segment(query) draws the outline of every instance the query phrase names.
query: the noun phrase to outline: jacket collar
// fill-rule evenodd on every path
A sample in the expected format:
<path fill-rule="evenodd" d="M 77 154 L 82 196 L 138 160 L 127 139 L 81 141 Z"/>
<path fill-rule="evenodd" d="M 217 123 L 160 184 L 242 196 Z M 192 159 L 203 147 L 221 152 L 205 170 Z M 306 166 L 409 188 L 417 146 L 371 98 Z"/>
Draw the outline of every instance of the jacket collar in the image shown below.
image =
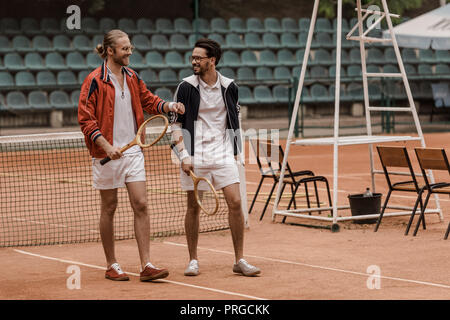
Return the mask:
<path fill-rule="evenodd" d="M 216 71 L 218 75 L 221 86 L 225 88 L 225 89 L 235 80 L 226 77 L 222 75 L 217 71 Z M 197 87 L 199 86 L 199 76 L 197 75 L 192 75 L 190 76 L 182 79 L 185 81 L 192 85 L 192 86 Z"/>
<path fill-rule="evenodd" d="M 105 82 L 110 82 L 110 78 L 107 71 L 107 60 L 105 59 L 102 64 L 101 69 L 100 78 Z M 133 75 L 133 74 L 128 68 L 123 66 L 122 69 L 122 71 L 130 77 L 134 76 Z"/>

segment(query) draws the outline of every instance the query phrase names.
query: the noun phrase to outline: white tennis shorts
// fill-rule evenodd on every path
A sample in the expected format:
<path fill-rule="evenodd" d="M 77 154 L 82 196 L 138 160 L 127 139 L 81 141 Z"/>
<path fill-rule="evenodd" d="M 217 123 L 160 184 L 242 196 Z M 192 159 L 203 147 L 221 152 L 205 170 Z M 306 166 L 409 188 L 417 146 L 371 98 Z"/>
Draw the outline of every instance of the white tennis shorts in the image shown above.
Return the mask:
<path fill-rule="evenodd" d="M 137 153 L 127 154 L 116 160 L 112 160 L 102 166 L 100 163 L 100 159 L 93 158 L 93 164 L 92 168 L 93 176 L 93 187 L 100 190 L 115 189 L 121 187 L 125 187 L 125 184 L 131 182 L 146 181 L 146 177 L 144 157 L 142 151 Z"/>
<path fill-rule="evenodd" d="M 214 187 L 217 191 L 223 188 L 232 184 L 240 182 L 239 176 L 239 172 L 236 164 L 232 164 L 213 168 L 194 168 L 194 174 L 198 177 L 204 177 L 209 180 Z M 180 168 L 180 173 L 181 187 L 183 191 L 194 191 L 194 186 L 192 178 L 189 176 Z"/>

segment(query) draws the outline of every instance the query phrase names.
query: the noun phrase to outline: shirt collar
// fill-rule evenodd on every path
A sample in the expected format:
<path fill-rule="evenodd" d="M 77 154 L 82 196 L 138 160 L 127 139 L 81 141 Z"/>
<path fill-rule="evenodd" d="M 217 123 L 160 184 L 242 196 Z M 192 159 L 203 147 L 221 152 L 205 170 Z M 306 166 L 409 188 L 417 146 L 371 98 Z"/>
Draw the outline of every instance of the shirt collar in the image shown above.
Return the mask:
<path fill-rule="evenodd" d="M 203 89 L 208 89 L 206 88 L 215 89 L 220 88 L 220 81 L 219 74 L 217 74 L 217 79 L 216 83 L 212 86 L 209 85 L 200 78 L 200 76 L 198 76 L 198 78 L 199 82 Z"/>

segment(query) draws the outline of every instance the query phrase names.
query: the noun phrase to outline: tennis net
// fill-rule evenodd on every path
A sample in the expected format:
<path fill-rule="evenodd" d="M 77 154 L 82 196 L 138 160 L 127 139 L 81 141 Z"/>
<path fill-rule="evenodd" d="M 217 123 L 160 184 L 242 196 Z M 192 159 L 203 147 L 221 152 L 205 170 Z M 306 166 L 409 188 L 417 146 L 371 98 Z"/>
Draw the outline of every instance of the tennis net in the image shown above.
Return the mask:
<path fill-rule="evenodd" d="M 98 226 L 100 213 L 100 193 L 92 187 L 92 160 L 86 147 L 82 132 L 62 133 L 13 136 L 0 137 L 0 247 L 62 244 L 100 241 L 100 235 Z M 175 156 L 170 153 L 170 130 L 155 146 L 144 149 L 147 180 L 148 209 L 152 238 L 184 234 L 184 218 L 186 211 L 186 193 L 180 190 L 179 169 Z M 120 188 L 118 192 L 118 204 L 114 220 L 115 236 L 117 240 L 134 238 L 134 218 L 126 188 Z M 217 214 L 209 217 L 201 212 L 200 225 L 200 232 L 228 229 L 227 209 L 222 192 L 219 192 L 220 206 Z"/>

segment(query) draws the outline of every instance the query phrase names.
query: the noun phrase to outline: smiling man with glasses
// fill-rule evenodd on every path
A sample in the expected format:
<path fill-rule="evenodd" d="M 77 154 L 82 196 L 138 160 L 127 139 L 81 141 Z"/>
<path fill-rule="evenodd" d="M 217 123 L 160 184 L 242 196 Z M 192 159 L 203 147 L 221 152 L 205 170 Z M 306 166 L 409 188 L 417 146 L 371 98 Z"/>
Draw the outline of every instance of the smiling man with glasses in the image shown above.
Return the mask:
<path fill-rule="evenodd" d="M 184 79 L 179 85 L 175 94 L 176 100 L 184 104 L 186 109 L 184 115 L 179 115 L 172 126 L 173 136 L 182 160 L 180 173 L 181 185 L 182 189 L 187 191 L 187 210 L 185 218 L 185 228 L 190 260 L 187 268 L 184 273 L 187 277 L 199 275 L 199 268 L 197 250 L 200 209 L 195 199 L 192 180 L 188 175 L 191 169 L 197 176 L 205 177 L 211 182 L 216 190 L 222 190 L 229 210 L 229 222 L 235 254 L 235 263 L 231 271 L 246 276 L 254 276 L 260 273 L 260 270 L 243 259 L 244 219 L 241 205 L 239 173 L 235 157 L 241 152 L 238 95 L 238 87 L 233 80 L 225 77 L 215 70 L 220 60 L 222 53 L 220 46 L 217 42 L 210 39 L 199 39 L 196 43 L 190 58 L 194 74 Z"/>

